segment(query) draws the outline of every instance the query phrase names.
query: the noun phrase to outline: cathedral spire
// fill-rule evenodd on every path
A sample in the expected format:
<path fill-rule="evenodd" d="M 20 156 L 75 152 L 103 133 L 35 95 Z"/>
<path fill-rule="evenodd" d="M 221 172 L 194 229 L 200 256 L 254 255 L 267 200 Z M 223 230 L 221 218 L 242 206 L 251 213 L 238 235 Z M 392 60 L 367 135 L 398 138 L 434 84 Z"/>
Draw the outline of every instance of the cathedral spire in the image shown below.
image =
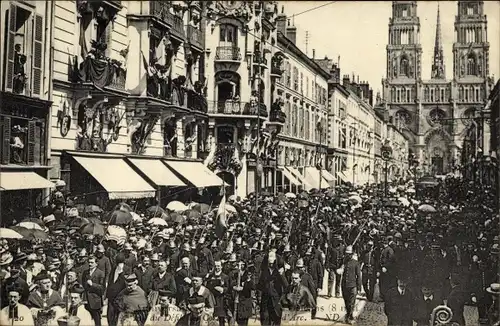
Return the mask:
<path fill-rule="evenodd" d="M 441 32 L 440 15 L 440 8 L 438 2 L 437 15 L 436 32 L 435 39 L 434 54 L 434 58 L 432 66 L 432 78 L 438 78 L 440 79 L 445 78 L 444 61 L 443 49 L 442 42 Z"/>

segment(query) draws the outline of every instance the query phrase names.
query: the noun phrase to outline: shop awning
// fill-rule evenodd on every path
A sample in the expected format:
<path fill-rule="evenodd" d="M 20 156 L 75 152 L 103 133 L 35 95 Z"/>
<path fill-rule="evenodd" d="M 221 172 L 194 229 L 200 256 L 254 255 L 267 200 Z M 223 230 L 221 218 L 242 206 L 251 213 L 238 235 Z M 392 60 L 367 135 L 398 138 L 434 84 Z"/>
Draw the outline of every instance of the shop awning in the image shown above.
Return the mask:
<path fill-rule="evenodd" d="M 328 181 L 324 177 L 320 175 L 320 171 L 315 167 L 306 167 L 305 170 L 306 177 L 309 181 L 310 180 L 309 184 L 313 185 L 313 188 L 319 188 L 320 186 L 320 177 L 321 179 L 321 189 L 324 189 L 329 187 L 330 186 Z"/>
<path fill-rule="evenodd" d="M 54 188 L 54 183 L 42 177 L 36 173 L 31 171 L 5 171 L 0 173 L 0 191 L 18 190 L 35 189 Z"/>
<path fill-rule="evenodd" d="M 310 183 L 300 172 L 300 171 L 293 167 L 287 167 L 287 168 L 297 180 L 299 180 L 303 186 L 305 190 L 314 188 L 314 186 L 310 184 Z"/>
<path fill-rule="evenodd" d="M 326 170 L 322 170 L 322 174 L 324 178 L 330 182 L 334 182 L 336 181 L 336 177 L 333 176 L 330 172 Z"/>
<path fill-rule="evenodd" d="M 72 156 L 84 169 L 88 171 L 91 176 L 96 179 L 99 184 L 108 192 L 109 199 L 113 200 L 120 199 L 145 198 L 155 196 L 155 189 L 129 166 L 122 157 L 112 156 L 114 157 L 92 156 Z"/>
<path fill-rule="evenodd" d="M 173 169 L 185 178 L 196 187 L 201 188 L 213 186 L 220 186 L 225 185 L 224 181 L 209 169 L 204 164 L 200 162 L 184 161 L 169 161 L 165 160 L 164 162 L 171 168 Z"/>
<path fill-rule="evenodd" d="M 153 159 L 131 158 L 126 159 L 140 170 L 148 178 L 157 186 L 188 186 L 174 174 L 160 159 Z"/>
<path fill-rule="evenodd" d="M 349 180 L 349 178 L 343 173 L 345 172 L 339 171 L 338 170 L 337 175 L 341 180 L 341 181 L 345 183 L 350 182 L 353 180 Z"/>
<path fill-rule="evenodd" d="M 281 165 L 280 170 L 287 179 L 289 180 L 290 184 L 293 184 L 297 186 L 301 185 L 301 182 L 289 171 L 287 167 Z"/>

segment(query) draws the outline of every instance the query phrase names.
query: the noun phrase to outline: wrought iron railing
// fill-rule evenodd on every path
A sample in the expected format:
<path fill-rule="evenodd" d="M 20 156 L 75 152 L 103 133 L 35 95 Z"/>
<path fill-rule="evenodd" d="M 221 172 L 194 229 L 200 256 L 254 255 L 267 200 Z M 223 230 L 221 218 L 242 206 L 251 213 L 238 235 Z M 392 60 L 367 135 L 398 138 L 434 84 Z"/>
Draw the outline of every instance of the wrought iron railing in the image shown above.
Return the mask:
<path fill-rule="evenodd" d="M 208 113 L 211 114 L 239 115 L 246 115 L 266 117 L 268 116 L 267 108 L 265 104 L 261 103 L 260 102 L 260 106 L 255 105 L 251 105 L 251 103 L 232 100 L 227 100 L 223 101 L 208 101 Z"/>
<path fill-rule="evenodd" d="M 176 15 L 171 15 L 170 12 L 167 16 L 167 19 L 171 20 L 172 26 L 172 31 L 176 32 L 178 35 L 184 37 L 185 35 L 183 18 Z"/>
<path fill-rule="evenodd" d="M 198 47 L 203 49 L 204 47 L 204 39 L 202 34 L 200 30 L 194 27 L 195 26 L 188 25 L 187 28 L 187 32 L 188 38 L 191 43 L 192 44 Z"/>
<path fill-rule="evenodd" d="M 233 61 L 241 61 L 242 57 L 241 55 L 240 48 L 236 46 L 218 46 L 216 50 L 216 53 L 215 60 L 220 61 L 226 61 L 224 60 Z"/>

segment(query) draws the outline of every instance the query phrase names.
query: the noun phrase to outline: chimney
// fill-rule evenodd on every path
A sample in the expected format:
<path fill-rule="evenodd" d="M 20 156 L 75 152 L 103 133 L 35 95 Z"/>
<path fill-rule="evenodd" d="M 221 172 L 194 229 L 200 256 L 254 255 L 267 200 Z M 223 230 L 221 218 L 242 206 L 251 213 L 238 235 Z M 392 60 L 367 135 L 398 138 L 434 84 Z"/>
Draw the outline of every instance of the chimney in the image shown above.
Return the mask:
<path fill-rule="evenodd" d="M 344 75 L 342 81 L 343 86 L 346 88 L 350 88 L 350 79 L 349 75 Z"/>
<path fill-rule="evenodd" d="M 278 14 L 275 20 L 276 22 L 277 31 L 282 33 L 285 37 L 286 35 L 286 29 L 287 17 L 285 13 L 284 15 L 284 6 L 282 6 L 282 10 L 280 14 Z"/>
<path fill-rule="evenodd" d="M 288 20 L 288 26 L 286 30 L 286 37 L 294 44 L 296 44 L 297 28 L 294 26 L 290 26 L 290 20 Z"/>
<path fill-rule="evenodd" d="M 312 52 L 312 59 L 315 59 L 315 49 L 313 49 Z"/>

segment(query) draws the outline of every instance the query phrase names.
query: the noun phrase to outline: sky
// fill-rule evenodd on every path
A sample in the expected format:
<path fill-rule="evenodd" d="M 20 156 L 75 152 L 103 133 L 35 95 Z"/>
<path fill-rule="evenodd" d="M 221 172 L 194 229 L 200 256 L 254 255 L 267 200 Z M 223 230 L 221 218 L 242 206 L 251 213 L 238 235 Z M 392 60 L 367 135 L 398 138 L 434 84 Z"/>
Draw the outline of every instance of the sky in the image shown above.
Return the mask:
<path fill-rule="evenodd" d="M 392 1 L 279 1 L 280 11 L 283 4 L 285 13 L 289 18 L 294 14 L 299 14 L 291 21 L 297 28 L 297 46 L 306 53 L 306 30 L 309 34 L 307 53 L 312 58 L 312 49 L 315 49 L 315 58 L 321 58 L 327 56 L 335 61 L 340 57 L 340 64 L 341 74 L 358 75 L 360 81 L 364 80 L 368 81 L 375 94 L 381 90 L 381 79 L 385 77 L 386 67 L 386 46 L 388 42 L 388 25 L 392 12 Z M 422 79 L 430 79 L 431 68 L 434 46 L 438 1 L 418 1 L 417 10 L 421 25 L 420 32 L 422 51 Z M 490 75 L 494 76 L 496 81 L 500 76 L 500 1 L 485 1 L 484 6 L 488 22 L 487 30 L 490 47 Z M 454 41 L 454 20 L 457 13 L 457 1 L 439 1 L 441 21 L 441 28 L 447 78 L 452 79 L 453 70 L 452 46 Z M 304 13 L 300 13 L 322 5 L 326 6 Z"/>

